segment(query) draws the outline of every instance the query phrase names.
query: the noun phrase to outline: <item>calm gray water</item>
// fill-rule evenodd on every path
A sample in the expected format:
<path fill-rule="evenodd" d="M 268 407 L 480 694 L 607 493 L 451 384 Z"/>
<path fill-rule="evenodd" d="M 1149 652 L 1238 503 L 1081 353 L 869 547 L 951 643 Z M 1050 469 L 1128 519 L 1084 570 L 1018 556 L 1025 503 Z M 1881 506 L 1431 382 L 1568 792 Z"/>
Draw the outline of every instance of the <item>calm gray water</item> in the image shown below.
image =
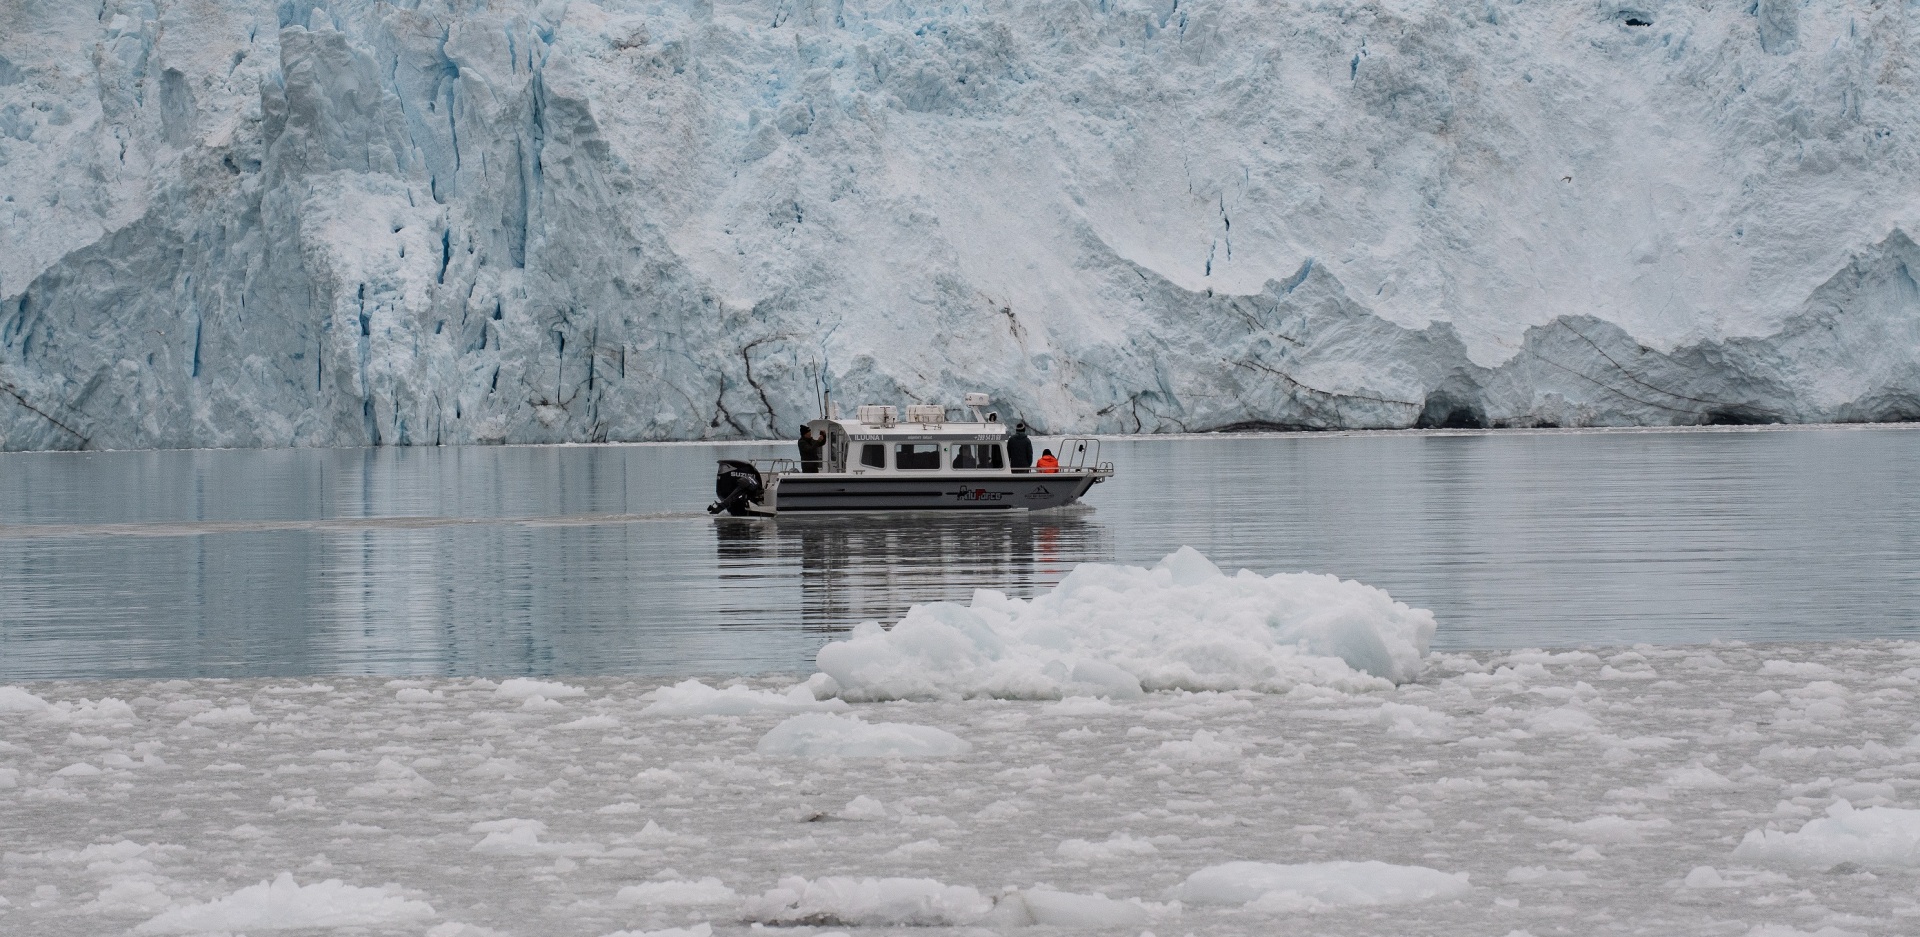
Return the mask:
<path fill-rule="evenodd" d="M 1328 572 L 1374 584 L 1439 616 L 1438 646 L 1465 648 L 1920 635 L 1920 426 L 1695 431 L 1420 433 L 1108 440 L 1105 453 L 1120 473 L 1073 510 L 1019 517 L 910 516 L 761 520 L 708 518 L 713 459 L 770 452 L 757 445 L 712 445 L 0 454 L 0 679 L 355 674 L 666 674 L 804 670 L 818 646 L 862 619 L 894 620 L 913 602 L 964 598 L 981 585 L 1031 596 L 1083 561 L 1150 562 L 1185 543 L 1230 569 Z"/>

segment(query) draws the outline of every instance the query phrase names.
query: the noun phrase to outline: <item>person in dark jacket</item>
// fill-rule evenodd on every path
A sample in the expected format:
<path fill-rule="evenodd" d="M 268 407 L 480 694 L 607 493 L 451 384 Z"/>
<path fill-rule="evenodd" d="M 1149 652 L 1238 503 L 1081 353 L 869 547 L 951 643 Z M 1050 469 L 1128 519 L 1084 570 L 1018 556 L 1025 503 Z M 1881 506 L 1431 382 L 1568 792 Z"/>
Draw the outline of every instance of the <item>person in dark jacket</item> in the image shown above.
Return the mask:
<path fill-rule="evenodd" d="M 1031 441 L 1027 434 L 1027 426 L 1023 421 L 1015 424 L 1015 432 L 1007 441 L 1007 451 L 1012 469 L 1016 472 L 1026 472 L 1032 463 L 1033 458 Z"/>
<path fill-rule="evenodd" d="M 821 438 L 814 437 L 808 429 L 803 427 L 800 437 L 797 443 L 800 453 L 802 473 L 818 473 L 821 469 L 821 456 L 824 445 L 824 431 Z"/>

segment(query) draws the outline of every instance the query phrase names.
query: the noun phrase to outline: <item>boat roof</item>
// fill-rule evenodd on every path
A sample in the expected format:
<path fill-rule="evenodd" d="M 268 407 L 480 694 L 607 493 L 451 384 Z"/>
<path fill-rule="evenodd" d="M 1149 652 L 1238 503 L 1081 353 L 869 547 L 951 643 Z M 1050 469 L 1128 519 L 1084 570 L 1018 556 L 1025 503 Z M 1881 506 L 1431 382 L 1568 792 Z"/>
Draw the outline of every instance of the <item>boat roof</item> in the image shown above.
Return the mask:
<path fill-rule="evenodd" d="M 996 421 L 944 421 L 937 423 L 918 423 L 897 421 L 890 426 L 863 422 L 857 419 L 816 419 L 808 424 L 809 429 L 823 429 L 829 425 L 837 426 L 855 441 L 1000 441 L 1008 436 L 1008 424 Z"/>

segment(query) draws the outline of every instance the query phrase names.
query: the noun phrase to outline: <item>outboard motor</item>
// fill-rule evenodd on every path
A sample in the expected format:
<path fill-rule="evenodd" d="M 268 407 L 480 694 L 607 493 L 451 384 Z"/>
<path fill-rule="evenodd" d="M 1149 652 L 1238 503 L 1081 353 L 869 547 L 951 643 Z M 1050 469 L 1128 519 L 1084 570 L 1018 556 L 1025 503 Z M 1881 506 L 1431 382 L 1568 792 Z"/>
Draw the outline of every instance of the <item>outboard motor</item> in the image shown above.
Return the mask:
<path fill-rule="evenodd" d="M 719 460 L 715 486 L 717 501 L 708 507 L 709 514 L 717 514 L 723 511 L 732 516 L 743 516 L 750 512 L 747 505 L 761 501 L 764 491 L 761 475 L 751 463 L 739 460 Z"/>

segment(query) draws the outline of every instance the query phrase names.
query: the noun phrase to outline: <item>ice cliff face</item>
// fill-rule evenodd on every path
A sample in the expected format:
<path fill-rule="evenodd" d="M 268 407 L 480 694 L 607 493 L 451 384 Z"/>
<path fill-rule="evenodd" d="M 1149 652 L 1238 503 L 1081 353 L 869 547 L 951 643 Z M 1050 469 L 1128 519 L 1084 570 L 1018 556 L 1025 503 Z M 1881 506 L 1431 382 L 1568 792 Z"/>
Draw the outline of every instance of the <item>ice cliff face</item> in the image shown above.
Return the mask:
<path fill-rule="evenodd" d="M 1920 12 L 1911 1 L 1270 3 L 1206 0 L 517 2 L 513 0 L 14 0 L 0 4 L 0 446 L 7 448 L 413 444 L 787 435 L 815 411 L 819 385 L 845 403 L 951 401 L 973 389 L 1051 430 L 1169 431 L 1248 426 L 1561 425 L 1920 418 L 1920 160 Z"/>

